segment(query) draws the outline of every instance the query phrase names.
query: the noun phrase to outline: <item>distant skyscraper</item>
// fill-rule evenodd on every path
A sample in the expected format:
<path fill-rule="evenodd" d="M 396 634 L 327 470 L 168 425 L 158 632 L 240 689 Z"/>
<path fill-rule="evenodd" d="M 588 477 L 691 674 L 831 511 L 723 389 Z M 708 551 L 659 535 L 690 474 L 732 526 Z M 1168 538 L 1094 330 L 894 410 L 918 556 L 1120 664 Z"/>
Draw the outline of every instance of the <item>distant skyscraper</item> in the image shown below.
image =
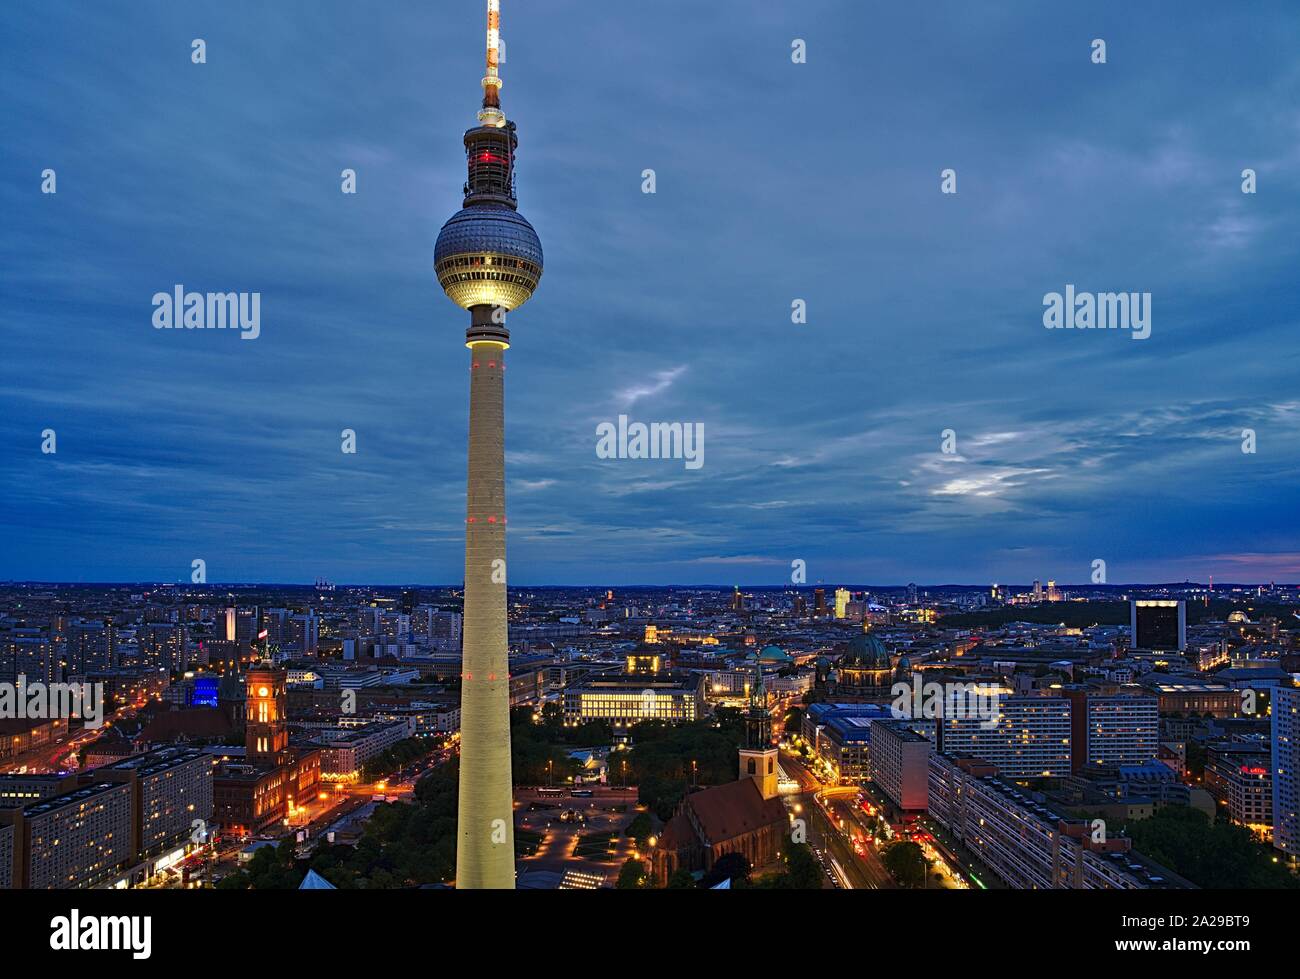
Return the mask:
<path fill-rule="evenodd" d="M 138 650 L 143 664 L 151 669 L 160 670 L 170 673 L 182 671 L 190 667 L 186 656 L 187 642 L 187 631 L 183 623 L 148 623 L 141 626 L 137 631 Z"/>
<path fill-rule="evenodd" d="M 18 677 L 25 677 L 28 683 L 39 682 L 43 683 L 56 682 L 61 679 L 61 669 L 54 643 L 35 629 L 21 629 L 5 637 L 0 644 L 0 682 L 16 682 Z"/>
<path fill-rule="evenodd" d="M 1034 602 L 1041 602 L 1043 599 L 1043 590 L 1041 580 L 1035 579 L 1033 583 L 1033 598 Z"/>
<path fill-rule="evenodd" d="M 290 614 L 289 610 L 284 608 L 268 608 L 262 610 L 261 621 L 261 629 L 267 631 L 269 642 L 277 645 L 285 641 L 286 629 Z"/>
<path fill-rule="evenodd" d="M 430 639 L 444 644 L 449 648 L 459 648 L 462 635 L 463 618 L 462 613 L 429 609 L 427 619 L 427 634 Z"/>
<path fill-rule="evenodd" d="M 464 134 L 468 171 L 463 208 L 443 225 L 435 249 L 435 269 L 447 296 L 472 314 L 465 342 L 471 351 L 460 769 L 456 884 L 460 888 L 513 888 L 515 880 L 509 714 L 509 671 L 507 641 L 504 448 L 504 357 L 510 338 L 505 315 L 530 299 L 543 271 L 541 242 L 531 225 L 517 211 L 514 178 L 516 131 L 500 109 L 498 63 L 499 0 L 488 0 L 487 62 L 479 124 Z"/>
<path fill-rule="evenodd" d="M 1272 691 L 1271 714 L 1272 718 L 1273 820 L 1273 846 L 1287 854 L 1292 861 L 1300 860 L 1300 730 L 1300 690 L 1293 687 L 1277 687 Z"/>
<path fill-rule="evenodd" d="M 78 622 L 70 623 L 68 630 L 68 644 L 67 655 L 70 672 L 78 675 L 94 670 L 106 669 L 116 665 L 110 654 L 110 646 L 106 628 L 102 622 Z"/>
<path fill-rule="evenodd" d="M 819 587 L 814 590 L 814 615 L 818 617 L 826 615 L 827 609 L 824 588 Z"/>
<path fill-rule="evenodd" d="M 916 583 L 909 583 L 907 587 L 907 602 L 910 604 L 916 604 L 918 600 L 918 587 Z"/>
<path fill-rule="evenodd" d="M 306 613 L 292 616 L 287 627 L 287 639 L 294 652 L 309 656 L 315 656 L 318 650 L 319 630 L 319 620 L 315 613 L 310 610 Z"/>
<path fill-rule="evenodd" d="M 1184 601 L 1166 600 L 1133 600 L 1131 604 L 1131 646 L 1135 649 L 1165 651 L 1181 651 L 1186 648 L 1186 609 Z"/>
<path fill-rule="evenodd" d="M 846 617 L 848 604 L 851 596 L 847 589 L 839 588 L 834 592 L 835 612 L 835 618 L 842 619 Z"/>
<path fill-rule="evenodd" d="M 236 613 L 236 626 L 235 639 L 244 642 L 250 643 L 254 640 L 259 629 L 260 611 L 256 605 L 250 608 L 239 608 Z"/>

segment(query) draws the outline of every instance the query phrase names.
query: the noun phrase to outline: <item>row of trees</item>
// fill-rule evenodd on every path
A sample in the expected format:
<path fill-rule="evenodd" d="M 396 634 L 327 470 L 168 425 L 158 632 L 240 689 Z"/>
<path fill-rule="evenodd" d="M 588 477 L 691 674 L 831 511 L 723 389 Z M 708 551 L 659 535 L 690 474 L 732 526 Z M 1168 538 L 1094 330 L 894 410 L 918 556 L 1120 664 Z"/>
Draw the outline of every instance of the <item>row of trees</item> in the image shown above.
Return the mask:
<path fill-rule="evenodd" d="M 721 708 L 713 719 L 678 725 L 656 720 L 643 721 L 636 726 L 636 742 L 632 749 L 611 758 L 610 779 L 638 785 L 640 802 L 646 805 L 663 821 L 669 820 L 692 785 L 714 785 L 732 781 L 737 777 L 737 750 L 744 737 L 744 728 L 738 710 Z"/>
<path fill-rule="evenodd" d="M 563 727 L 561 706 L 552 703 L 543 706 L 541 722 L 533 723 L 531 708 L 515 708 L 511 714 L 512 776 L 515 785 L 566 785 L 570 778 L 581 774 L 581 764 L 569 756 L 574 747 L 609 744 L 612 740 L 612 730 L 607 722 L 595 722 L 572 728 Z"/>
<path fill-rule="evenodd" d="M 427 756 L 439 747 L 440 743 L 431 739 L 408 738 L 398 742 L 378 756 L 364 765 L 361 774 L 362 782 L 372 782 L 390 775 Z"/>
<path fill-rule="evenodd" d="M 899 840 L 884 848 L 881 854 L 882 863 L 897 883 L 903 887 L 919 887 L 925 884 L 929 865 L 920 846 L 912 841 Z"/>

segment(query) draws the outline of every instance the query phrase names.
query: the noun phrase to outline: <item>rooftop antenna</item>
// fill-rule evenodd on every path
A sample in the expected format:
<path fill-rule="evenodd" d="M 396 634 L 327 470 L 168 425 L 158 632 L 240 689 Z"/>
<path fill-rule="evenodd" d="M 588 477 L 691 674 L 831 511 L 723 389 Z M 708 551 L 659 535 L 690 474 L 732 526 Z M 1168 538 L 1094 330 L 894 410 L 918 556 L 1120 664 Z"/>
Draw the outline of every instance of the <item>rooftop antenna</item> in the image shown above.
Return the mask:
<path fill-rule="evenodd" d="M 481 124 L 501 127 L 506 124 L 505 116 L 500 107 L 499 91 L 503 83 L 498 73 L 500 40 L 500 0 L 487 0 L 486 65 L 486 73 L 482 80 L 483 94 L 482 109 L 476 114 Z"/>

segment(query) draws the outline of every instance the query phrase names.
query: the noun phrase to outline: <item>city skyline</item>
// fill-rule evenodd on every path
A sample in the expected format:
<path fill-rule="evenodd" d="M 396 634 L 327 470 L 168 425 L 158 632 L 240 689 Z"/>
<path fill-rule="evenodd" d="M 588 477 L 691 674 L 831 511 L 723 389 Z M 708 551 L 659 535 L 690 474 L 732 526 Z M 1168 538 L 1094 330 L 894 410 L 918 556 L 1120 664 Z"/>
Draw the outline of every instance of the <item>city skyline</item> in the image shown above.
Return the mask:
<path fill-rule="evenodd" d="M 1296 357 L 1285 352 L 1296 298 L 1297 76 L 1289 61 L 1300 25 L 1286 4 L 1264 4 L 1250 23 L 1216 8 L 1179 24 L 1143 10 L 1038 11 L 1026 3 L 994 4 L 978 14 L 950 4 L 923 18 L 815 3 L 795 11 L 712 6 L 664 6 L 627 15 L 566 2 L 512 12 L 509 100 L 530 123 L 523 182 L 550 253 L 552 280 L 531 311 L 507 405 L 511 580 L 535 584 L 783 584 L 792 559 L 807 561 L 809 581 L 1085 581 L 1092 560 L 1106 559 L 1111 580 L 1298 580 L 1300 541 L 1286 518 L 1298 510 Z M 6 9 L 1 74 L 13 94 L 14 134 L 4 151 L 6 367 L 0 426 L 6 579 L 186 581 L 191 560 L 205 559 L 212 581 L 455 581 L 464 487 L 457 437 L 467 422 L 456 359 L 443 348 L 450 317 L 429 274 L 441 200 L 453 198 L 464 176 L 439 142 L 460 120 L 479 41 L 474 21 L 411 4 L 365 19 L 342 4 L 321 4 L 307 26 L 287 8 L 200 22 L 158 3 L 117 12 Z M 152 329 L 150 296 L 175 287 L 261 291 L 263 326 L 257 341 Z M 1152 292 L 1153 328 L 1149 339 L 1043 330 L 1041 296 L 1067 287 Z M 619 418 L 704 425 L 705 464 L 597 457 L 597 426 Z M 822 125 L 807 109 L 834 90 L 853 124 Z M 813 159 L 837 192 L 808 192 Z M 701 103 L 725 103 L 727 141 Z M 1108 63 L 1089 62 L 1091 38 L 1109 39 Z M 846 295 L 831 255 L 846 258 L 855 287 Z M 43 168 L 58 171 L 58 194 L 38 193 Z M 1258 194 L 1239 192 L 1243 167 L 1259 173 Z M 342 169 L 356 169 L 358 194 L 339 193 Z M 207 63 L 189 61 L 192 37 L 207 39 Z M 574 315 L 591 295 L 603 298 L 600 317 Z M 807 39 L 807 63 L 791 63 L 791 38 Z M 945 167 L 956 169 L 958 194 L 939 193 Z M 39 452 L 45 428 L 58 432 L 58 454 Z M 357 454 L 339 453 L 341 430 L 356 432 Z M 792 300 L 807 301 L 808 323 L 791 324 Z M 1243 428 L 1258 432 L 1257 453 L 1240 452 Z M 642 194 L 643 169 L 656 170 L 657 193 Z M 592 75 L 607 80 L 602 99 L 587 97 Z M 944 430 L 955 430 L 957 453 L 939 451 Z"/>
<path fill-rule="evenodd" d="M 1295 704 L 1299 596 L 1291 588 L 1206 601 L 1195 588 L 1100 602 L 1095 589 L 1058 611 L 1052 594 L 980 589 L 894 592 L 869 603 L 843 589 L 787 589 L 762 599 L 728 589 L 524 591 L 509 606 L 509 761 L 497 759 L 513 799 L 515 846 L 494 884 L 457 856 L 483 815 L 467 812 L 465 779 L 481 762 L 467 694 L 483 658 L 470 626 L 475 610 L 453 590 L 340 588 L 323 581 L 318 589 L 0 589 L 0 838 L 0 887 L 97 886 L 227 890 L 510 886 L 531 889 L 746 887 L 810 890 L 967 889 L 978 907 L 985 889 L 1171 891 L 1292 887 Z M 108 860 L 77 860 L 78 844 L 47 853 L 28 841 L 93 797 L 112 825 L 71 826 L 87 844 L 102 834 Z M 51 703 L 67 685 L 90 689 L 91 713 L 7 708 L 21 686 L 24 704 Z M 117 787 L 134 773 L 152 786 L 134 798 Z M 930 869 L 899 864 L 900 853 L 920 851 Z M 132 825 L 149 826 L 152 846 L 137 846 Z M 190 835 L 194 818 L 216 831 Z"/>
<path fill-rule="evenodd" d="M 1001 581 L 1001 582 L 864 582 L 849 579 L 812 580 L 805 583 L 743 584 L 745 591 L 808 592 L 820 587 L 847 587 L 856 591 L 902 591 L 914 586 L 920 589 L 988 590 L 993 584 L 1002 589 L 1031 588 L 1036 581 L 1046 586 L 1050 580 L 1061 590 L 1114 591 L 1191 587 L 1209 589 L 1210 583 L 1196 579 L 1091 583 L 1040 578 L 1031 581 Z M 463 590 L 464 582 L 394 581 L 395 582 L 327 581 L 325 578 L 312 581 L 224 581 L 215 579 L 199 583 L 179 579 L 167 582 L 159 579 L 77 580 L 0 579 L 0 586 L 76 588 L 137 586 L 217 591 L 223 588 L 279 588 L 318 590 L 325 580 L 329 589 L 403 589 L 404 588 Z M 666 583 L 591 581 L 574 583 L 522 582 L 507 585 L 509 590 L 727 590 L 742 587 L 737 581 Z M 1226 581 L 1213 583 L 1213 593 L 1232 589 L 1300 588 L 1300 581 Z"/>

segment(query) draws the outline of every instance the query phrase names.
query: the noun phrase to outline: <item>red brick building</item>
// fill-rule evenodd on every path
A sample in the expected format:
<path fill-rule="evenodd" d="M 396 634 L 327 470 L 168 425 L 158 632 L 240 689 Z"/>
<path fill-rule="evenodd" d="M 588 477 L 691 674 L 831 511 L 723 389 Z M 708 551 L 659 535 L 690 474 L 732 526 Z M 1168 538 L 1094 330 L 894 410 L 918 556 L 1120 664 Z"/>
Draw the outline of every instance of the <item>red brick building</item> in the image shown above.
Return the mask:
<path fill-rule="evenodd" d="M 705 789 L 687 796 L 663 830 L 652 858 L 654 877 L 661 888 L 676 870 L 709 871 L 720 857 L 729 853 L 742 853 L 756 870 L 779 859 L 782 840 L 789 830 L 789 820 L 780 797 L 764 798 L 759 781 L 744 776 L 737 781 Z"/>

